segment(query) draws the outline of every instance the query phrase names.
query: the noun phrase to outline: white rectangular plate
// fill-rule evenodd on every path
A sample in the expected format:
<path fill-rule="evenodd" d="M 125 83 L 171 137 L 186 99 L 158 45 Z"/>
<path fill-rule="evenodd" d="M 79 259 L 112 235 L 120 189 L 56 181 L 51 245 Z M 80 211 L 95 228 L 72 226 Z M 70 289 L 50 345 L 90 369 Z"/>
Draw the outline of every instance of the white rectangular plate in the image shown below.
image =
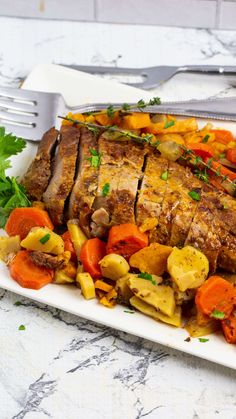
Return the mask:
<path fill-rule="evenodd" d="M 186 342 L 188 334 L 184 329 L 177 329 L 155 321 L 139 313 L 132 314 L 126 313 L 124 307 L 118 306 L 114 309 L 108 309 L 99 304 L 97 300 L 87 301 L 80 295 L 80 290 L 72 286 L 62 286 L 51 284 L 38 291 L 30 290 L 22 288 L 11 278 L 5 265 L 0 263 L 0 287 L 32 299 L 58 308 L 71 313 L 116 329 L 121 330 L 182 351 L 235 369 L 236 365 L 236 346 L 227 344 L 221 334 L 210 335 L 207 343 L 201 343 L 196 339 Z M 117 101 L 122 102 L 135 102 L 141 98 L 148 99 L 152 94 L 135 89 L 89 75 L 53 65 L 44 65 L 35 68 L 24 84 L 24 88 L 35 90 L 61 92 L 69 105 L 77 105 L 85 103 Z M 23 174 L 35 153 L 36 145 L 28 144 L 23 156 L 14 158 L 14 166 L 11 172 L 19 175 Z M 217 125 L 231 129 L 236 136 L 236 124 L 232 124 L 219 122 Z"/>

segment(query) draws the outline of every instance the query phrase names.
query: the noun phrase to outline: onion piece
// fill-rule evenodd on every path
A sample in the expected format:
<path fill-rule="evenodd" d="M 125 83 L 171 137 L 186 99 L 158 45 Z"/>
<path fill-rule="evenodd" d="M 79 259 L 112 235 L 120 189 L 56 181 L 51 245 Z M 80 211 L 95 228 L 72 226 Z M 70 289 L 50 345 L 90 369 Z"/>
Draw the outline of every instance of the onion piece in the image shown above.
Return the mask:
<path fill-rule="evenodd" d="M 160 152 L 163 158 L 165 158 L 171 161 L 175 161 L 181 157 L 182 153 L 181 147 L 176 143 L 172 141 L 167 141 L 162 143 L 156 148 L 160 151 Z"/>

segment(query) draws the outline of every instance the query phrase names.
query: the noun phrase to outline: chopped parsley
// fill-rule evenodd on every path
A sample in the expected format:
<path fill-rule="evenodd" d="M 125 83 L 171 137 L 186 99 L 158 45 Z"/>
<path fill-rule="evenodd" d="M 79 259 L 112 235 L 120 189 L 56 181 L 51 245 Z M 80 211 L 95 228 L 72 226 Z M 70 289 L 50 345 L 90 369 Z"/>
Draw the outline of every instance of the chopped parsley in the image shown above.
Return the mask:
<path fill-rule="evenodd" d="M 25 330 L 26 329 L 24 325 L 20 325 L 18 328 L 18 330 Z"/>
<path fill-rule="evenodd" d="M 89 149 L 91 156 L 92 157 L 88 157 L 87 160 L 90 161 L 91 167 L 95 167 L 98 168 L 100 166 L 101 162 L 101 154 L 98 153 L 97 150 L 90 148 L 90 151 Z"/>
<path fill-rule="evenodd" d="M 201 197 L 199 193 L 194 190 L 193 190 L 189 192 L 188 193 L 188 194 L 192 199 L 196 201 L 200 201 Z"/>
<path fill-rule="evenodd" d="M 167 121 L 164 126 L 164 129 L 166 129 L 170 127 L 175 125 L 175 121 Z"/>
<path fill-rule="evenodd" d="M 205 338 L 198 338 L 199 342 L 204 343 L 209 341 L 209 339 Z"/>
<path fill-rule="evenodd" d="M 216 308 L 211 314 L 210 317 L 217 319 L 222 320 L 225 318 L 225 313 L 217 310 Z"/>
<path fill-rule="evenodd" d="M 153 278 L 151 274 L 144 272 L 142 272 L 138 274 L 138 278 L 140 278 L 151 281 L 153 285 L 156 285 L 156 281 Z"/>
<path fill-rule="evenodd" d="M 40 240 L 39 238 L 40 243 L 44 244 L 49 241 L 50 237 L 51 237 L 50 233 L 45 234 Z"/>
<path fill-rule="evenodd" d="M 102 196 L 105 197 L 109 194 L 110 190 L 110 185 L 109 183 L 105 183 L 102 189 Z"/>
<path fill-rule="evenodd" d="M 19 301 L 17 301 L 13 304 L 16 306 L 19 306 L 23 304 Z"/>
<path fill-rule="evenodd" d="M 131 314 L 135 314 L 135 311 L 125 310 L 123 311 L 126 313 Z"/>
<path fill-rule="evenodd" d="M 210 138 L 210 136 L 208 133 L 207 136 L 206 134 L 202 140 L 202 143 L 207 143 L 209 138 Z"/>
<path fill-rule="evenodd" d="M 160 177 L 162 180 L 167 181 L 168 177 L 169 174 L 167 170 L 163 172 L 162 173 Z"/>

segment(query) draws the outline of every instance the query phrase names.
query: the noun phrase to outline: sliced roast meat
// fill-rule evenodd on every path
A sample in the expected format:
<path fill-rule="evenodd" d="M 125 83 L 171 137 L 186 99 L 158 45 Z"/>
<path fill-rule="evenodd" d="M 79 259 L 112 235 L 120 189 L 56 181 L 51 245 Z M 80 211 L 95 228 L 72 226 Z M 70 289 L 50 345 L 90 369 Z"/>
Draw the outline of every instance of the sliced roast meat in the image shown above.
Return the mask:
<path fill-rule="evenodd" d="M 98 140 L 97 136 L 86 128 L 81 128 L 81 135 L 80 139 L 78 165 L 76 178 L 69 201 L 68 216 L 69 219 L 78 219 L 81 226 L 87 236 L 90 236 L 90 219 L 93 211 L 92 208 L 94 200 L 96 196 L 98 177 L 98 172 L 99 168 L 92 165 L 90 160 L 91 156 L 91 150 L 98 151 Z"/>
<path fill-rule="evenodd" d="M 44 134 L 39 144 L 36 156 L 35 157 L 21 181 L 21 183 L 25 188 L 27 193 L 32 199 L 41 200 L 42 196 L 46 189 L 49 183 L 52 173 L 52 160 L 56 147 L 59 132 L 53 127 Z"/>
<path fill-rule="evenodd" d="M 70 193 L 74 183 L 77 155 L 80 136 L 80 132 L 78 128 L 71 126 L 62 126 L 61 131 L 61 141 L 59 145 L 55 161 L 54 169 L 52 177 L 48 187 L 43 195 L 43 200 L 49 213 L 53 223 L 56 225 L 62 224 L 64 220 L 64 215 L 65 203 Z"/>
<path fill-rule="evenodd" d="M 168 161 L 162 158 L 157 154 L 152 153 L 146 156 L 146 164 L 144 169 L 144 173 L 142 181 L 138 195 L 136 205 L 136 221 L 139 226 L 148 218 L 155 218 L 158 220 L 160 215 L 164 198 L 166 191 L 167 186 L 167 182 L 161 178 L 162 173 L 166 173 L 168 169 Z"/>

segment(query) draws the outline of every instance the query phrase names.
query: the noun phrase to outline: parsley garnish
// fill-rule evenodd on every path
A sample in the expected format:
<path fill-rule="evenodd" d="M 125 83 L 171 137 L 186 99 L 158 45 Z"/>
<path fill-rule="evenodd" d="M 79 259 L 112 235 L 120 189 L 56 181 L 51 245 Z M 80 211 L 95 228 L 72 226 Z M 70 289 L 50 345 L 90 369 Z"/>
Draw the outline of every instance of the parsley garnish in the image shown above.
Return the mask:
<path fill-rule="evenodd" d="M 17 301 L 13 304 L 16 306 L 19 306 L 23 304 L 19 301 Z"/>
<path fill-rule="evenodd" d="M 11 134 L 5 134 L 5 128 L 0 127 L 0 226 L 1 228 L 5 226 L 8 217 L 13 209 L 19 207 L 27 207 L 31 206 L 31 203 L 25 194 L 25 190 L 23 186 L 19 184 L 16 177 L 12 177 L 6 176 L 5 170 L 11 167 L 10 157 L 19 153 L 26 147 L 26 141 Z"/>
<path fill-rule="evenodd" d="M 51 236 L 48 232 L 47 234 L 45 234 L 40 240 L 39 238 L 40 243 L 44 244 L 49 241 L 49 240 Z"/>
<path fill-rule="evenodd" d="M 124 311 L 125 313 L 134 314 L 135 314 L 135 311 L 125 310 Z"/>
<path fill-rule="evenodd" d="M 193 190 L 189 192 L 188 193 L 188 194 L 192 199 L 196 201 L 200 201 L 201 197 L 199 193 Z"/>
<path fill-rule="evenodd" d="M 162 180 L 167 181 L 168 177 L 168 171 L 167 170 L 163 172 L 162 173 L 160 177 Z"/>
<path fill-rule="evenodd" d="M 110 185 L 111 184 L 108 183 L 104 184 L 104 185 L 102 189 L 102 196 L 105 197 L 109 194 L 110 190 Z"/>
<path fill-rule="evenodd" d="M 210 138 L 210 136 L 208 133 L 207 136 L 206 134 L 202 140 L 202 143 L 207 143 L 209 138 Z"/>
<path fill-rule="evenodd" d="M 95 167 L 98 168 L 100 166 L 101 162 L 101 154 L 98 153 L 97 150 L 89 148 L 91 149 L 88 151 L 90 151 L 91 157 L 88 157 L 87 160 L 90 161 L 91 167 Z"/>
<path fill-rule="evenodd" d="M 26 329 L 24 325 L 20 325 L 18 328 L 18 330 L 25 330 Z"/>
<path fill-rule="evenodd" d="M 148 273 L 144 272 L 142 272 L 138 274 L 138 278 L 140 278 L 151 281 L 153 285 L 156 285 L 156 281 L 154 280 L 153 279 L 152 275 Z"/>
<path fill-rule="evenodd" d="M 204 343 L 209 341 L 209 339 L 205 338 L 198 338 L 199 342 Z"/>
<path fill-rule="evenodd" d="M 175 125 L 175 121 L 169 121 L 165 123 L 164 128 L 165 129 L 166 129 L 174 125 Z"/>
<path fill-rule="evenodd" d="M 217 310 L 216 308 L 211 314 L 210 317 L 221 320 L 225 318 L 225 313 Z"/>

